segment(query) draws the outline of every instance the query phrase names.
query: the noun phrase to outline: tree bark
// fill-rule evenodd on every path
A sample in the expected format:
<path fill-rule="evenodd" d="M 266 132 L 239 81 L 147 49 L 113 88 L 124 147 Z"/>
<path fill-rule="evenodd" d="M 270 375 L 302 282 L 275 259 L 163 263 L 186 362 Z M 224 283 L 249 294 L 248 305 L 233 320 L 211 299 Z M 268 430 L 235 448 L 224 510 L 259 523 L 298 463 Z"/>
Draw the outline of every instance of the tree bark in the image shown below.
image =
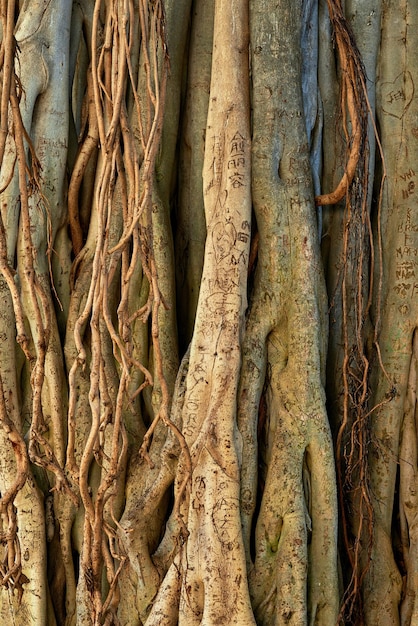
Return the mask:
<path fill-rule="evenodd" d="M 282 0 L 83 0 L 67 2 L 1 0 L 0 5 L 0 527 L 0 619 L 7 624 L 83 625 L 304 624 L 414 624 L 418 618 L 416 502 L 417 448 L 416 217 L 416 9 L 410 2 Z"/>

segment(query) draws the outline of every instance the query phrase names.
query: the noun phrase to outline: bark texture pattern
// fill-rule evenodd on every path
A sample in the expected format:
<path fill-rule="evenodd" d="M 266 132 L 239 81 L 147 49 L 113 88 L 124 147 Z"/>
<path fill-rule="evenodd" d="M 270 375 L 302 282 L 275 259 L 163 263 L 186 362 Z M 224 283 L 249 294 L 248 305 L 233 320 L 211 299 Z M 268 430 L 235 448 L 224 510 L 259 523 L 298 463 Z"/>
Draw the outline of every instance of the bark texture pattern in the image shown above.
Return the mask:
<path fill-rule="evenodd" d="M 231 624 L 239 626 L 367 624 L 408 626 L 418 623 L 417 376 L 418 213 L 416 195 L 418 164 L 417 44 L 418 6 L 406 0 L 109 0 L 0 0 L 0 623 L 28 626 L 180 626 Z"/>

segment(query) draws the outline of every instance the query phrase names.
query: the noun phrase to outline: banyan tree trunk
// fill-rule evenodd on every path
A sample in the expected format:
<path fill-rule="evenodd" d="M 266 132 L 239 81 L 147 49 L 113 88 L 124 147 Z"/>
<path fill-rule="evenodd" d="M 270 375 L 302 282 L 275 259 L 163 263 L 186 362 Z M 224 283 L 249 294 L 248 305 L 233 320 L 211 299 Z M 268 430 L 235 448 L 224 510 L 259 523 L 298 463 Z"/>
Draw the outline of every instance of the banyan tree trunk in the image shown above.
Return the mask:
<path fill-rule="evenodd" d="M 418 211 L 415 192 L 418 168 L 417 41 L 418 6 L 409 1 L 327 0 L 0 0 L 0 623 L 30 626 L 138 626 L 359 624 L 408 626 L 418 623 L 417 374 Z"/>

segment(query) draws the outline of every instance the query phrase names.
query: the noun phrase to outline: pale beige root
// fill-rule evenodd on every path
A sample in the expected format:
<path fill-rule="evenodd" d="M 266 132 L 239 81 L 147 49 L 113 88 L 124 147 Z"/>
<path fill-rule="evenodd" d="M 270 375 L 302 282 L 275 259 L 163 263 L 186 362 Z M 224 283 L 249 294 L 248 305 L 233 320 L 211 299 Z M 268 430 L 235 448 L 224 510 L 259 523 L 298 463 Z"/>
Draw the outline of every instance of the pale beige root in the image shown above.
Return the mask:
<path fill-rule="evenodd" d="M 2 586 L 0 606 L 0 618 L 4 623 L 29 624 L 34 626 L 39 623 L 55 626 L 55 619 L 53 613 L 48 611 L 47 566 L 45 532 L 45 520 L 43 508 L 43 499 L 31 476 L 27 480 L 17 495 L 14 501 L 17 510 L 16 519 L 19 528 L 18 539 L 20 552 L 16 562 L 21 561 L 22 569 L 18 568 L 15 577 L 11 572 L 10 584 Z M 8 473 L 16 473 L 16 467 L 13 461 L 14 454 L 13 450 L 7 449 L 11 444 L 2 441 L 2 448 L 5 452 L 1 470 L 2 485 L 7 486 Z M 12 588 L 19 583 L 19 578 L 23 586 L 23 597 Z M 8 554 L 1 553 L 7 558 L 13 557 L 9 549 Z M 8 563 L 9 567 L 13 560 Z"/>
<path fill-rule="evenodd" d="M 112 261 L 102 252 L 108 242 L 115 243 L 122 229 L 120 188 L 108 190 L 112 172 L 109 153 L 116 157 L 110 137 L 108 154 L 98 161 L 94 180 L 97 188 L 90 216 L 89 230 L 85 246 L 76 260 L 72 278 L 73 286 L 69 307 L 65 345 L 65 353 L 69 375 L 68 442 L 66 454 L 66 464 L 73 486 L 83 505 L 76 510 L 65 502 L 60 529 L 64 561 L 68 583 L 66 590 L 67 623 L 98 623 L 107 608 L 112 609 L 112 584 L 117 566 L 108 557 L 108 534 L 111 528 L 109 521 L 111 514 L 106 509 L 106 504 L 117 513 L 120 503 L 115 502 L 113 488 L 122 486 L 115 481 L 118 472 L 123 484 L 126 456 L 126 448 L 121 420 L 121 411 L 116 399 L 120 385 L 114 362 L 113 344 L 107 324 L 108 308 L 114 306 L 115 288 L 112 284 Z M 78 582 L 75 576 L 71 551 L 71 542 L 80 555 Z M 111 197 L 114 202 L 114 215 L 110 222 L 107 213 L 107 203 Z M 123 71 L 113 86 L 117 93 L 124 81 Z M 86 346 L 85 337 L 89 320 L 92 346 Z M 93 120 L 90 106 L 89 128 L 92 134 L 98 115 Z M 103 598 L 96 590 L 102 586 L 102 566 L 104 579 Z M 77 169 L 70 184 L 70 189 L 80 173 Z M 81 242 L 76 238 L 74 242 L 77 252 Z M 88 97 L 93 97 L 91 83 Z M 106 225 L 106 237 L 102 234 Z M 105 272 L 109 281 L 103 278 Z"/>
<path fill-rule="evenodd" d="M 155 612 L 154 599 L 161 588 L 161 579 L 172 563 L 178 548 L 180 527 L 175 521 L 167 521 L 164 537 L 158 546 L 157 553 L 153 553 L 159 537 L 155 534 L 163 525 L 167 507 L 166 498 L 167 490 L 174 481 L 180 449 L 178 439 L 170 430 L 162 448 L 158 450 L 159 458 L 153 457 L 153 450 L 150 451 L 150 457 L 153 462 L 151 469 L 143 458 L 131 458 L 126 491 L 127 505 L 119 525 L 119 538 L 129 558 L 129 569 L 125 568 L 121 574 L 121 590 L 127 582 L 135 586 L 136 609 L 138 614 L 138 619 L 146 620 L 152 606 L 154 615 L 160 616 L 159 611 Z M 182 361 L 174 390 L 171 414 L 171 422 L 176 428 L 181 428 L 181 412 L 183 407 L 185 384 L 189 361 L 188 352 Z M 132 606 L 126 606 L 122 596 L 121 601 L 122 612 L 132 612 Z M 159 593 L 159 600 L 155 600 L 156 604 L 164 603 L 167 599 L 166 593 Z M 169 610 L 169 614 L 178 612 L 178 599 Z M 142 475 L 142 480 L 137 479 Z"/>
<path fill-rule="evenodd" d="M 170 567 L 159 589 L 151 611 L 146 622 L 147 626 L 176 626 L 179 622 L 179 604 L 178 599 L 181 587 L 182 578 L 179 566 L 179 558 L 176 558 Z"/>
<path fill-rule="evenodd" d="M 152 216 L 153 244 L 158 284 L 163 300 L 158 310 L 158 337 L 162 360 L 162 372 L 165 382 L 160 380 L 157 362 L 155 366 L 155 378 L 153 390 L 153 414 L 157 413 L 161 405 L 165 401 L 162 386 L 166 383 L 171 397 L 179 365 L 177 339 L 177 321 L 175 301 L 175 264 L 170 212 L 175 178 L 177 174 L 177 162 L 176 155 L 181 105 L 182 78 L 184 73 L 186 46 L 192 0 L 165 0 L 164 5 L 165 33 L 170 67 L 168 74 L 166 92 L 164 99 L 164 119 L 161 132 L 161 144 L 156 156 Z M 154 353 L 156 347 L 152 345 L 150 359 L 156 360 Z M 157 446 L 153 454 L 158 454 L 159 450 Z M 167 435 L 166 425 L 163 432 Z M 163 437 L 160 445 L 164 444 Z"/>
<path fill-rule="evenodd" d="M 64 461 L 64 418 L 66 393 L 61 351 L 50 285 L 50 253 L 57 230 L 63 225 L 64 213 L 63 196 L 66 155 L 68 108 L 67 69 L 71 4 L 59 2 L 45 8 L 41 2 L 34 2 L 22 4 L 14 33 L 19 45 L 19 59 L 14 61 L 17 78 L 11 76 L 9 96 L 10 116 L 13 121 L 12 132 L 6 140 L 0 185 L 2 189 L 2 236 L 4 240 L 2 273 L 8 282 L 11 269 L 17 269 L 20 294 L 16 295 L 15 288 L 9 281 L 14 310 L 9 319 L 7 335 L 13 337 L 11 330 L 16 323 L 19 338 L 22 315 L 28 319 L 27 330 L 31 335 L 31 349 L 34 360 L 27 363 L 22 371 L 15 361 L 14 370 L 20 373 L 27 388 L 24 393 L 24 407 L 30 418 L 23 428 L 28 431 L 30 460 L 53 472 L 40 481 L 46 490 L 54 484 L 59 490 L 67 484 L 61 467 Z M 24 556 L 27 584 L 22 609 L 27 610 L 26 623 L 55 624 L 46 577 L 46 555 L 44 503 L 32 479 L 28 479 L 15 499 L 18 523 L 16 539 Z M 5 392 L 9 395 L 10 373 L 3 372 L 7 361 L 2 360 L 2 380 Z M 12 392 L 14 411 L 20 411 L 16 380 Z M 2 489 L 10 479 L 8 473 L 14 466 L 2 470 Z M 49 114 L 47 123 L 39 114 L 46 109 Z M 2 597 L 3 607 L 9 605 L 9 599 Z M 2 595 L 9 593 L 7 585 L 2 587 Z M 11 348 L 9 358 L 14 359 L 15 348 Z M 24 96 L 20 97 L 20 85 L 24 85 Z M 32 187 L 29 197 L 27 176 Z M 7 19 L 14 19 L 13 11 L 9 12 Z M 24 337 L 19 341 L 26 351 Z M 18 605 L 13 601 L 15 611 L 19 613 Z M 20 430 L 19 419 L 14 422 Z M 54 59 L 49 55 L 54 49 Z"/>
<path fill-rule="evenodd" d="M 80 573 L 76 587 L 70 560 L 68 564 L 70 580 L 66 601 L 69 611 L 69 619 L 78 619 L 77 623 L 99 623 L 103 614 L 114 612 L 117 595 L 115 588 L 120 563 L 123 559 L 113 548 L 114 525 L 121 512 L 127 455 L 127 436 L 123 425 L 124 407 L 122 397 L 126 390 L 126 372 L 119 373 L 115 365 L 115 354 L 118 344 L 112 335 L 114 330 L 109 311 L 116 309 L 117 287 L 112 279 L 114 275 L 112 261 L 104 262 L 98 272 L 102 246 L 115 243 L 122 230 L 121 189 L 117 184 L 112 196 L 114 211 L 105 243 L 100 237 L 105 213 L 100 199 L 93 204 L 88 237 L 77 267 L 78 275 L 71 299 L 67 328 L 66 349 L 70 383 L 67 465 L 84 506 L 79 508 L 77 514 L 66 506 L 66 516 L 63 522 L 62 537 L 67 548 L 71 540 L 80 555 Z M 99 187 L 106 178 L 106 162 L 99 158 L 97 177 Z M 91 351 L 85 339 L 91 313 L 90 326 L 93 346 Z M 90 378 L 82 370 L 89 368 Z M 73 536 L 68 535 L 74 522 Z M 73 607 L 77 606 L 77 615 L 73 614 Z M 103 596 L 97 591 L 103 588 Z M 104 274 L 110 279 L 104 280 Z"/>
<path fill-rule="evenodd" d="M 14 623 L 13 620 L 20 619 L 22 624 L 32 624 L 43 623 L 54 626 L 55 622 L 52 615 L 48 615 L 46 571 L 47 556 L 46 551 L 44 510 L 43 499 L 30 473 L 26 448 L 22 438 L 22 427 L 17 388 L 16 374 L 19 370 L 19 360 L 15 354 L 15 346 L 2 341 L 1 401 L 2 405 L 1 415 L 0 444 L 2 452 L 0 464 L 1 512 L 1 532 L 4 543 L 1 550 L 2 566 L 1 570 L 0 617 L 4 623 Z M 12 304 L 6 287 L 3 292 L 0 320 L 6 323 L 1 335 L 14 336 L 5 330 L 14 327 L 15 322 Z"/>
<path fill-rule="evenodd" d="M 94 107 L 90 106 L 89 123 L 94 140 L 96 129 L 103 150 L 98 161 L 95 183 L 96 190 L 90 218 L 89 234 L 74 266 L 75 285 L 72 297 L 66 355 L 69 361 L 70 393 L 68 461 L 84 506 L 75 519 L 75 535 L 80 553 L 80 572 L 77 588 L 78 619 L 96 622 L 115 617 L 125 579 L 140 599 L 135 619 L 146 612 L 158 588 L 160 575 L 152 564 L 150 553 L 155 547 L 166 512 L 167 490 L 174 476 L 172 467 L 159 483 L 154 479 L 160 470 L 161 451 L 167 437 L 171 395 L 178 366 L 174 298 L 174 269 L 169 212 L 155 191 L 157 185 L 164 200 L 168 199 L 175 141 L 168 140 L 158 153 L 165 99 L 165 85 L 168 67 L 162 3 L 141 2 L 129 15 L 129 30 L 125 8 L 119 4 L 116 11 L 101 11 L 100 2 L 96 2 L 92 18 L 91 87 L 86 96 L 93 94 Z M 145 479 L 143 468 L 133 454 L 125 494 L 122 489 L 129 436 L 124 427 L 129 411 L 137 409 L 139 394 L 150 384 L 153 392 L 144 394 L 146 409 L 152 424 L 141 451 L 151 467 Z M 138 486 L 150 498 L 151 519 L 141 509 L 138 524 L 133 523 L 134 535 L 130 532 L 130 516 L 138 514 Z M 83 411 L 78 393 L 85 369 L 90 375 L 89 386 L 81 383 L 90 408 Z M 180 37 L 183 47 L 186 39 L 167 12 L 169 27 L 166 34 Z M 172 93 L 178 90 L 181 60 L 173 65 Z M 131 110 L 126 110 L 122 97 L 127 87 L 132 94 Z M 139 74 L 136 42 L 135 25 L 141 32 Z M 144 429 L 131 418 L 132 434 L 143 434 Z M 79 170 L 77 166 L 72 203 L 76 205 Z M 101 594 L 101 566 L 108 579 L 103 588 L 109 595 Z M 118 522 L 124 495 L 127 499 L 124 519 Z M 125 530 L 121 544 L 114 540 L 117 528 Z M 76 218 L 73 225 L 78 249 L 81 245 Z M 188 1 L 184 6 L 183 28 L 187 26 Z M 134 338 L 135 326 L 150 324 Z M 171 117 L 166 129 L 168 137 L 173 136 Z M 175 41 L 171 41 L 175 55 L 182 56 Z M 153 173 L 158 155 L 161 159 L 157 167 L 161 179 Z M 120 289 L 120 304 L 115 301 L 115 286 Z M 136 569 L 144 587 L 134 582 Z M 87 152 L 94 146 L 87 134 Z M 88 270 L 92 276 L 85 290 Z M 126 614 L 127 605 L 122 603 L 121 613 Z M 155 487 L 154 494 L 149 494 L 149 484 Z M 174 96 L 168 108 L 173 113 Z M 112 353 L 118 363 L 114 367 Z M 140 295 L 134 293 L 140 285 Z M 150 343 L 146 336 L 150 330 Z"/>
<path fill-rule="evenodd" d="M 68 434 L 65 464 L 74 489 L 79 496 L 79 468 L 91 425 L 91 413 L 88 400 L 89 390 L 89 378 L 86 370 L 82 371 L 78 360 L 80 343 L 87 328 L 87 318 L 80 323 L 80 319 L 86 307 L 93 273 L 94 252 L 98 226 L 97 209 L 97 197 L 92 188 L 99 183 L 103 167 L 103 159 L 97 160 L 98 144 L 98 125 L 92 83 L 92 69 L 87 70 L 91 57 L 93 4 L 83 2 L 72 8 L 72 37 L 70 53 L 70 72 L 73 79 L 72 84 L 73 112 L 75 129 L 70 128 L 69 159 L 72 169 L 68 192 L 68 216 L 72 250 L 75 257 L 69 275 L 69 286 L 71 290 L 66 307 L 64 346 L 65 361 L 68 374 L 69 395 L 68 418 Z M 62 553 L 66 579 L 65 598 L 66 622 L 68 626 L 73 626 L 77 623 L 78 615 L 83 613 L 83 602 L 78 609 L 77 602 L 78 585 L 75 569 L 75 561 L 80 558 L 83 548 L 84 508 L 66 499 L 62 504 L 59 529 Z M 79 67 L 85 67 L 88 76 L 85 84 Z M 82 221 L 87 232 L 82 240 L 81 228 Z M 94 486 L 97 490 L 97 471 L 94 475 Z M 76 131 L 80 137 L 71 137 Z"/>
<path fill-rule="evenodd" d="M 243 452 L 243 461 L 241 471 L 241 517 L 248 572 L 251 571 L 252 564 L 250 551 L 253 522 L 253 517 L 257 500 L 258 478 L 258 462 L 257 431 L 260 400 L 266 375 L 267 363 L 267 354 L 266 339 L 271 329 L 271 316 L 267 312 L 266 301 L 268 297 L 262 287 L 261 273 L 258 269 L 256 290 L 251 303 L 242 350 L 242 368 L 239 386 L 237 418 L 238 429 L 242 438 Z M 258 260 L 259 264 L 263 263 L 261 253 Z"/>
<path fill-rule="evenodd" d="M 136 237 L 146 256 L 145 233 L 150 237 L 147 245 L 152 244 L 152 275 L 144 269 L 143 286 L 146 281 L 152 282 L 147 300 L 139 310 L 141 314 L 129 310 L 137 329 L 146 319 L 149 311 L 153 306 L 152 335 L 149 341 L 149 352 L 144 361 L 153 373 L 152 390 L 147 389 L 144 394 L 147 417 L 151 422 L 139 454 L 133 455 L 130 462 L 126 486 L 126 504 L 119 528 L 119 539 L 128 559 L 130 571 L 121 571 L 121 589 L 126 578 L 136 580 L 136 608 L 138 619 L 145 621 L 166 569 L 158 570 L 151 557 L 158 544 L 163 529 L 179 451 L 173 432 L 168 427 L 172 398 L 178 366 L 177 334 L 174 273 L 175 268 L 170 216 L 170 207 L 180 106 L 180 88 L 186 42 L 186 33 L 190 11 L 190 1 L 165 3 L 166 42 L 170 56 L 170 71 L 167 82 L 167 95 L 165 99 L 166 115 L 163 124 L 161 117 L 163 101 L 155 114 L 163 139 L 158 153 L 151 143 L 146 150 L 153 150 L 156 161 L 156 173 L 149 169 L 150 180 L 145 183 L 153 189 L 150 205 L 139 218 L 139 230 Z M 133 154 L 141 155 L 144 150 L 144 132 L 147 128 L 153 94 L 149 92 L 150 76 L 142 69 L 149 53 L 145 46 L 141 48 L 137 103 L 133 110 L 131 125 L 137 132 L 132 148 Z M 135 337 L 135 356 L 140 360 L 146 344 L 147 329 L 140 331 L 145 340 L 141 346 Z M 136 283 L 132 283 L 130 296 L 134 295 Z M 146 171 L 148 164 L 146 159 L 141 167 Z M 138 263 L 145 260 L 138 256 Z"/>
<path fill-rule="evenodd" d="M 183 571 L 179 624 L 212 624 L 227 621 L 231 624 L 255 624 L 247 584 L 245 553 L 241 531 L 239 498 L 240 492 L 241 441 L 235 423 L 237 390 L 243 320 L 246 304 L 246 285 L 251 213 L 248 79 L 248 14 L 243 3 L 221 1 L 215 3 L 212 73 L 206 138 L 203 180 L 207 236 L 203 273 L 191 350 L 183 414 L 183 430 L 190 449 L 193 467 L 187 516 L 188 537 L 181 564 Z"/>
<path fill-rule="evenodd" d="M 264 2 L 252 2 L 250 15 L 253 77 L 253 197 L 260 239 L 255 288 L 245 342 L 247 355 L 242 366 L 248 382 L 241 386 L 240 405 L 240 429 L 243 434 L 245 460 L 256 464 L 256 427 L 244 423 L 245 407 L 249 405 L 251 419 L 257 421 L 256 404 L 266 371 L 264 410 L 260 415 L 262 432 L 266 442 L 260 450 L 267 470 L 260 510 L 256 521 L 254 565 L 250 573 L 250 588 L 257 624 L 335 624 L 338 614 L 337 543 L 337 509 L 332 442 L 326 414 L 323 388 L 325 347 L 322 339 L 326 331 L 324 280 L 321 271 L 308 149 L 301 149 L 300 139 L 305 133 L 301 88 L 298 80 L 301 57 L 297 32 L 301 27 L 302 3 L 280 2 L 269 5 Z M 268 321 L 263 327 L 250 320 L 262 310 Z M 251 332 L 264 330 L 265 349 Z M 241 489 L 254 489 L 254 477 L 249 474 L 249 481 Z M 304 466 L 309 488 L 305 488 L 302 479 Z M 314 506 L 312 492 L 318 498 Z M 254 494 L 247 502 L 255 502 Z"/>
<path fill-rule="evenodd" d="M 214 0 L 197 0 L 193 5 L 193 10 L 190 37 L 186 100 L 183 108 L 179 163 L 179 204 L 176 216 L 176 277 L 178 318 L 183 321 L 179 327 L 179 343 L 183 349 L 188 345 L 192 336 L 202 273 L 206 230 L 202 182 L 202 176 L 205 141 L 205 131 L 209 99 L 213 34 Z"/>
<path fill-rule="evenodd" d="M 172 312 L 166 316 L 162 313 L 165 303 L 158 277 L 162 257 L 167 260 L 167 232 L 161 224 L 158 202 L 153 203 L 153 186 L 154 168 L 161 132 L 167 65 L 165 49 L 163 13 L 161 3 L 140 2 L 137 8 L 118 5 L 114 11 L 101 11 L 101 2 L 95 2 L 92 18 L 91 56 L 92 74 L 86 97 L 93 96 L 94 107 L 90 106 L 88 123 L 94 139 L 97 135 L 103 148 L 97 163 L 94 200 L 91 212 L 88 237 L 75 263 L 73 301 L 67 343 L 70 377 L 70 397 L 68 461 L 83 504 L 75 520 L 80 558 L 80 570 L 76 593 L 78 621 L 95 624 L 115 619 L 121 592 L 118 578 L 128 558 L 116 541 L 116 530 L 125 496 L 124 487 L 129 437 L 125 427 L 127 414 L 138 405 L 138 394 L 154 381 L 153 402 L 163 413 L 168 411 L 167 372 L 163 371 L 161 352 L 168 353 L 167 363 L 173 383 L 176 369 L 174 319 Z M 144 345 L 137 351 L 131 328 L 137 320 L 146 323 L 150 317 L 152 348 L 150 361 L 158 374 L 153 378 L 143 361 Z M 144 297 L 143 293 L 128 303 L 133 279 L 138 279 L 137 287 L 141 286 L 141 269 L 149 284 L 143 307 L 131 309 Z M 127 89 L 133 94 L 132 110 L 137 119 L 138 136 L 134 139 L 124 98 Z M 137 94 L 138 46 L 135 42 L 138 28 L 141 34 L 142 72 L 140 76 L 141 102 Z M 163 291 L 175 291 L 167 278 L 163 277 Z M 88 134 L 84 144 L 87 152 L 95 146 Z M 88 385 L 83 384 L 84 370 L 90 377 Z M 78 380 L 85 395 L 80 400 Z M 143 428 L 135 425 L 134 432 L 143 432 Z M 86 170 L 85 163 L 80 163 L 81 171 Z M 87 412 L 81 405 L 89 402 Z M 76 197 L 78 183 L 74 178 Z M 164 317 L 169 317 L 171 325 L 166 323 Z"/>
<path fill-rule="evenodd" d="M 191 349 L 182 416 L 182 430 L 190 450 L 192 469 L 190 477 L 190 493 L 180 509 L 189 534 L 185 546 L 180 552 L 181 591 L 178 624 L 212 624 L 220 622 L 234 624 L 254 624 L 246 580 L 245 555 L 241 533 L 239 496 L 240 441 L 235 427 L 236 393 L 240 360 L 239 346 L 246 303 L 246 282 L 250 232 L 251 201 L 250 190 L 250 149 L 248 83 L 248 18 L 244 4 L 221 0 L 215 3 L 215 15 L 211 89 L 207 127 L 203 179 L 206 217 L 208 232 L 202 282 Z M 159 610 L 169 615 L 169 607 L 160 605 Z"/>
<path fill-rule="evenodd" d="M 410 500 L 407 494 L 415 491 L 415 478 L 402 461 L 399 445 L 408 455 L 406 440 L 402 438 L 402 427 L 407 431 L 410 426 L 410 403 L 413 391 L 414 334 L 417 314 L 415 277 L 418 240 L 415 225 L 415 174 L 418 169 L 418 157 L 415 133 L 417 109 L 414 87 L 418 79 L 416 68 L 416 31 L 413 26 L 418 21 L 418 7 L 402 1 L 396 8 L 390 4 L 382 4 L 382 38 L 379 58 L 376 108 L 385 159 L 387 178 L 381 209 L 381 249 L 375 252 L 380 264 L 384 262 L 384 283 L 373 314 L 379 325 L 378 339 L 384 368 L 373 380 L 374 402 L 381 405 L 371 417 L 373 447 L 370 451 L 370 487 L 373 497 L 374 535 L 369 572 L 365 578 L 363 592 L 366 622 L 372 625 L 407 624 L 412 623 L 414 597 L 418 590 L 413 564 L 407 559 L 405 563 L 399 563 L 393 550 L 392 521 L 398 517 L 398 506 L 404 534 L 409 525 L 405 525 L 405 503 Z M 415 531 L 411 524 L 411 538 L 403 536 L 403 544 L 409 542 L 412 555 L 415 549 Z M 400 466 L 400 502 L 396 494 L 398 462 Z M 407 586 L 403 588 L 401 575 L 406 576 Z M 400 101 L 396 96 L 399 90 L 403 94 Z"/>
<path fill-rule="evenodd" d="M 46 558 L 45 523 L 42 497 L 30 473 L 28 456 L 25 443 L 18 429 L 12 420 L 5 401 L 2 381 L 0 387 L 0 441 L 2 452 L 0 467 L 1 493 L 2 497 L 0 503 L 2 548 L 0 616 L 4 623 L 34 624 L 41 623 L 56 625 L 52 613 L 48 614 L 48 592 L 46 578 Z"/>

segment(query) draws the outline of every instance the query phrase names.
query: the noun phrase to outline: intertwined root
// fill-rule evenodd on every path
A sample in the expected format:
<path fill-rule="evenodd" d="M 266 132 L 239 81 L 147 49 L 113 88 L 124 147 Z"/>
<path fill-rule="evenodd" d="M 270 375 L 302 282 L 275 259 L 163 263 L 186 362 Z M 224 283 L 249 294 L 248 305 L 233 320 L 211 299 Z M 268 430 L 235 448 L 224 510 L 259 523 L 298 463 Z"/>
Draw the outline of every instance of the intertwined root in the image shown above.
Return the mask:
<path fill-rule="evenodd" d="M 418 19 L 413 3 L 345 2 L 346 19 L 340 2 L 236 0 L 150 0 L 55 2 L 6 0 L 1 3 L 0 172 L 0 405 L 1 621 L 43 624 L 175 624 L 288 624 L 354 622 L 364 613 L 369 623 L 413 622 L 416 617 L 416 305 L 416 221 L 414 216 L 416 125 L 414 21 Z M 340 496 L 341 544 L 345 592 L 339 607 L 337 572 L 337 489 Z M 386 155 L 374 159 L 374 124 L 370 116 L 376 103 Z M 317 224 L 331 247 L 324 254 L 331 308 L 326 301 Z M 328 336 L 328 406 L 334 431 L 337 475 L 324 396 Z M 374 94 L 381 19 L 383 24 L 378 89 Z"/>

